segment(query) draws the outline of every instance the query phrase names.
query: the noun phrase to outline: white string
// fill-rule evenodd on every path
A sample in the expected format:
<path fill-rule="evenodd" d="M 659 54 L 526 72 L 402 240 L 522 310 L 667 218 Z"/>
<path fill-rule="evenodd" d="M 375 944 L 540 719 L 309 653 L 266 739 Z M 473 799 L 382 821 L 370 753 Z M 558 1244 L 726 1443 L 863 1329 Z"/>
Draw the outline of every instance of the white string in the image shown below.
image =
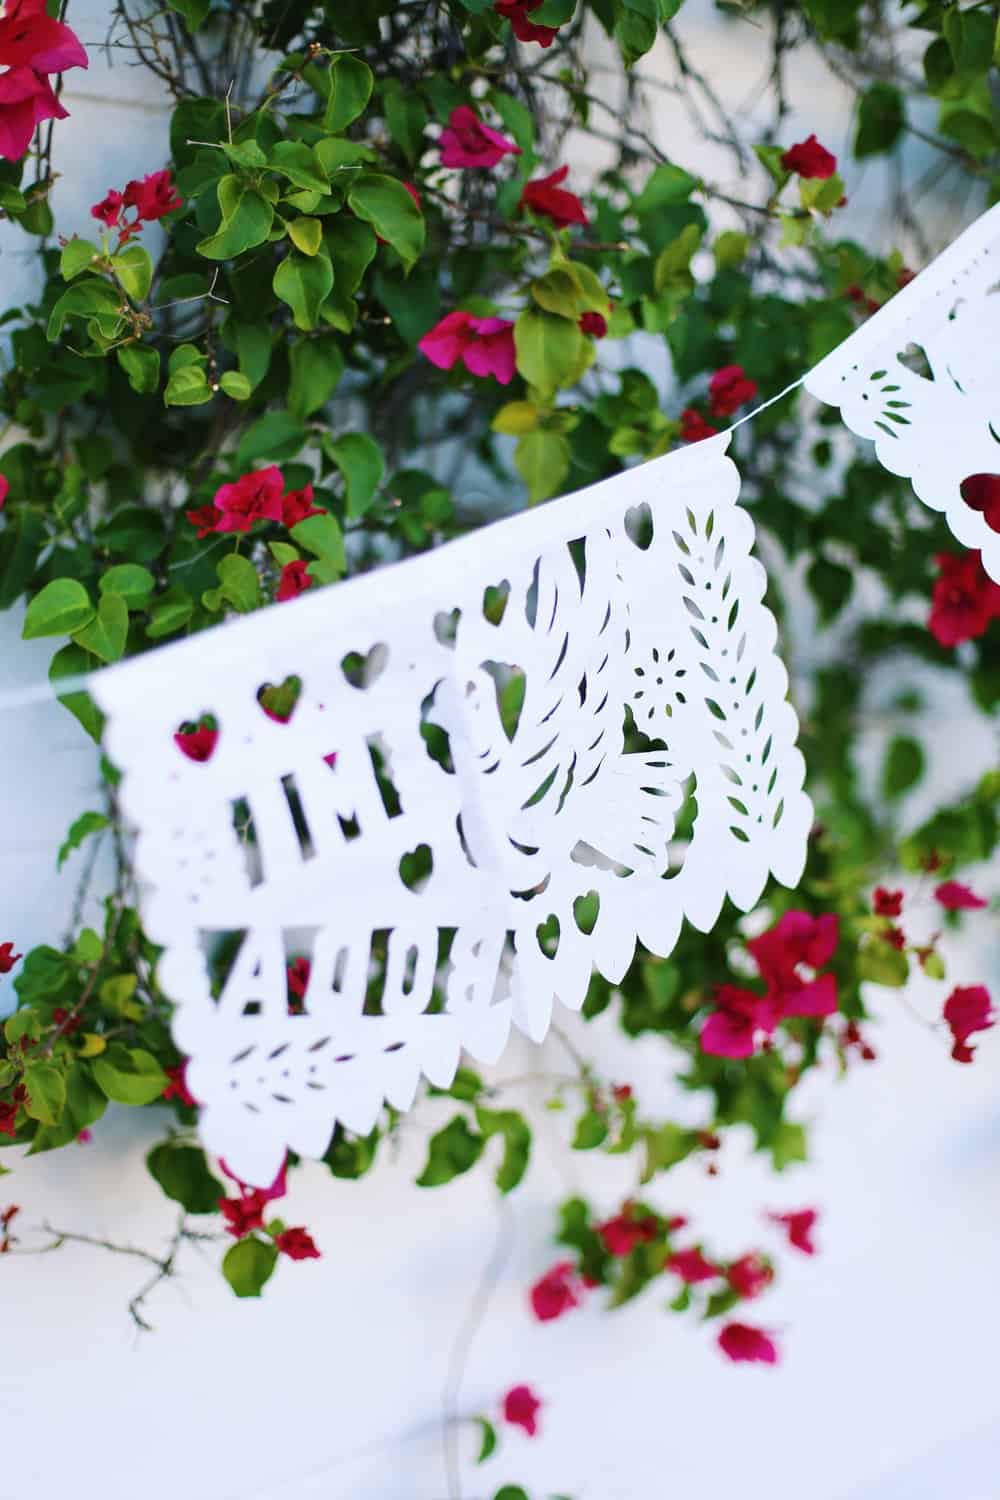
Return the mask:
<path fill-rule="evenodd" d="M 72 693 L 88 691 L 91 683 L 106 669 L 100 668 L 95 670 L 51 680 L 46 679 L 0 695 L 0 713 L 11 710 L 48 702 L 55 698 L 63 698 Z M 733 423 L 726 431 L 730 433 L 753 419 L 802 386 L 808 377 L 808 372 L 794 381 L 774 396 Z M 187 566 L 180 563 L 174 567 Z"/>

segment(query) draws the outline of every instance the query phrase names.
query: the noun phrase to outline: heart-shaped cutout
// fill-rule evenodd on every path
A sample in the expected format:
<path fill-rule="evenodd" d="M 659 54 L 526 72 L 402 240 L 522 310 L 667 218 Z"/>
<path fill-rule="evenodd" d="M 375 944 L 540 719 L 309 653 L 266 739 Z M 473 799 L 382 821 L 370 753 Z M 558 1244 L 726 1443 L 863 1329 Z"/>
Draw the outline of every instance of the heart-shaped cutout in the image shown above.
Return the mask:
<path fill-rule="evenodd" d="M 203 714 L 199 718 L 182 722 L 174 736 L 174 742 L 181 753 L 188 759 L 197 763 L 205 763 L 211 759 L 216 750 L 220 732 L 215 718 L 209 714 Z"/>
<path fill-rule="evenodd" d="M 287 724 L 291 721 L 301 695 L 303 685 L 301 678 L 295 675 L 290 675 L 280 684 L 265 684 L 258 690 L 257 699 L 267 717 L 278 723 Z"/>

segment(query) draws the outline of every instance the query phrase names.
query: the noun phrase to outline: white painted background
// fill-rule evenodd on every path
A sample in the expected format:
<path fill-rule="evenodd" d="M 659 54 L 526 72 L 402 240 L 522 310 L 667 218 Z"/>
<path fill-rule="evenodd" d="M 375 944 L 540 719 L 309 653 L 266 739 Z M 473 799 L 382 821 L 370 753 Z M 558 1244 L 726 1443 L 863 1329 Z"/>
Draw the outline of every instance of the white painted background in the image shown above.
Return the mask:
<path fill-rule="evenodd" d="M 920 1026 L 893 995 L 876 991 L 878 1065 L 810 1082 L 798 1113 L 816 1122 L 814 1161 L 777 1179 L 749 1158 L 748 1141 L 730 1140 L 717 1179 L 688 1164 L 671 1174 L 657 1201 L 692 1216 L 712 1249 L 723 1255 L 775 1242 L 758 1218 L 762 1207 L 821 1207 L 820 1256 L 788 1257 L 779 1289 L 753 1308 L 753 1317 L 779 1330 L 785 1358 L 779 1371 L 727 1367 L 701 1328 L 658 1309 L 666 1287 L 609 1316 L 592 1303 L 554 1325 L 533 1322 L 524 1290 L 558 1254 L 548 1239 L 557 1198 L 585 1187 L 609 1213 L 633 1185 L 627 1163 L 576 1157 L 561 1145 L 561 1120 L 540 1110 L 534 1165 L 505 1210 L 510 1249 L 468 1361 L 460 1409 L 488 1412 L 507 1385 L 529 1381 L 547 1401 L 538 1440 L 513 1432 L 486 1471 L 471 1466 L 473 1439 L 463 1442 L 463 1500 L 484 1500 L 504 1480 L 585 1500 L 716 1500 L 996 1500 L 1000 1495 L 998 1238 L 1000 1226 L 1000 1031 L 985 1037 L 971 1069 L 950 1063 L 945 1038 Z M 137 1340 L 125 1309 L 146 1268 L 89 1247 L 70 1246 L 50 1257 L 0 1260 L 0 1406 L 6 1439 L 0 1467 L 0 1500 L 28 1493 L 96 1500 L 446 1500 L 440 1425 L 442 1394 L 457 1335 L 498 1238 L 498 1204 L 486 1171 L 433 1192 L 414 1188 L 427 1135 L 448 1112 L 430 1103 L 405 1122 L 396 1156 L 361 1183 L 337 1182 L 316 1166 L 295 1174 L 286 1217 L 311 1227 L 325 1258 L 282 1267 L 260 1303 L 237 1303 L 215 1269 L 220 1249 L 188 1255 L 148 1307 L 157 1331 Z M 93 802 L 96 777 L 90 746 L 63 710 L 51 705 L 0 716 L 0 935 L 25 947 L 62 933 L 80 857 L 57 879 L 52 852 L 73 815 Z M 42 1222 L 155 1250 L 168 1239 L 174 1217 L 142 1167 L 156 1119 L 137 1140 L 135 1115 L 122 1111 L 99 1124 L 94 1143 L 27 1163 L 0 1184 L 0 1202 L 21 1202 L 25 1227 Z M 85 230 L 87 206 L 130 175 L 159 166 L 165 113 L 143 74 L 96 59 L 89 75 L 69 74 L 66 98 L 74 118 L 60 128 L 58 220 L 61 231 Z M 608 1016 L 572 1032 L 606 1077 L 628 1082 L 665 1114 L 697 1120 L 697 1101 L 675 1097 L 662 1042 L 625 1043 Z M 970 720 L 962 695 L 948 690 L 931 717 L 933 787 L 951 793 L 970 783 L 994 758 L 984 724 Z M 730 102 L 745 99 L 761 73 L 750 33 L 720 26 L 707 5 L 684 11 L 684 35 Z M 844 101 L 803 65 L 792 84 L 808 108 L 789 129 L 790 140 L 814 129 L 835 150 L 848 133 Z M 50 649 L 20 644 L 17 616 L 0 616 L 0 693 L 44 676 Z M 996 981 L 995 927 L 976 917 L 950 971 L 957 982 Z M 854 223 L 874 239 L 883 170 L 849 171 Z M 5 305 L 26 290 L 22 241 L 0 234 L 0 281 Z M 558 1041 L 508 1054 L 498 1076 L 563 1068 Z M 660 139 L 691 161 L 690 127 L 666 107 L 653 122 Z M 87 43 L 102 41 L 104 6 L 88 0 L 72 16 Z M 878 714 L 900 683 L 874 681 L 868 697 Z M 813 649 L 810 619 L 803 615 L 795 654 Z M 912 999 L 931 1016 L 936 990 Z"/>

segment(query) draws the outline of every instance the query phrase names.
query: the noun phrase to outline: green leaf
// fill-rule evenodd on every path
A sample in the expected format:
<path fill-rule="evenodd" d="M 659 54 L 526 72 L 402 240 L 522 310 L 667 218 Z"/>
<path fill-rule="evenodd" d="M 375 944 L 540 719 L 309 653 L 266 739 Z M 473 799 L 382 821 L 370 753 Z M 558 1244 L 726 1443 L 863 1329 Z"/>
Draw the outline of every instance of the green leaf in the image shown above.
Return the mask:
<path fill-rule="evenodd" d="M 686 202 L 699 184 L 699 180 L 684 169 L 672 163 L 665 163 L 655 168 L 648 177 L 640 193 L 633 201 L 633 210 L 641 216 L 666 206 Z"/>
<path fill-rule="evenodd" d="M 288 234 L 295 247 L 308 257 L 316 255 L 323 241 L 323 227 L 319 218 L 303 216 L 288 223 Z"/>
<path fill-rule="evenodd" d="M 497 1448 L 498 1440 L 496 1430 L 488 1420 L 482 1417 L 478 1417 L 474 1419 L 480 1427 L 482 1435 L 480 1449 L 475 1463 L 481 1464 L 487 1460 Z"/>
<path fill-rule="evenodd" d="M 576 322 L 535 308 L 527 308 L 517 319 L 514 330 L 517 368 L 526 381 L 544 395 L 550 395 L 561 385 L 568 382 L 578 366 L 586 341 Z"/>
<path fill-rule="evenodd" d="M 51 343 L 58 338 L 68 318 L 72 316 L 97 319 L 112 330 L 121 325 L 120 310 L 121 294 L 105 281 L 95 278 L 88 278 L 69 287 L 56 302 L 52 310 L 47 327 L 47 338 Z"/>
<path fill-rule="evenodd" d="M 186 625 L 194 612 L 194 599 L 182 589 L 178 588 L 169 591 L 158 598 L 150 613 L 150 618 L 146 628 L 148 638 L 156 640 L 175 633 Z"/>
<path fill-rule="evenodd" d="M 925 767 L 925 756 L 919 741 L 907 736 L 895 736 L 889 742 L 882 768 L 881 781 L 882 795 L 890 801 L 901 797 L 922 779 Z"/>
<path fill-rule="evenodd" d="M 212 399 L 213 394 L 204 369 L 199 365 L 189 364 L 173 371 L 169 376 L 164 392 L 164 405 L 169 406 L 188 406 L 206 403 Z"/>
<path fill-rule="evenodd" d="M 153 273 L 153 262 L 148 252 L 140 245 L 129 245 L 125 250 L 110 258 L 110 263 L 121 285 L 130 298 L 136 302 L 143 302 L 147 296 L 151 285 Z"/>
<path fill-rule="evenodd" d="M 535 430 L 538 426 L 540 416 L 539 409 L 531 402 L 520 400 L 505 403 L 494 416 L 491 426 L 494 431 L 509 435 L 522 436 Z"/>
<path fill-rule="evenodd" d="M 116 357 L 133 390 L 139 395 L 150 394 L 158 389 L 160 374 L 160 356 L 158 351 L 146 345 L 131 343 L 116 350 Z"/>
<path fill-rule="evenodd" d="M 618 0 L 617 11 L 613 34 L 621 52 L 623 61 L 627 68 L 648 52 L 655 43 L 657 34 L 658 10 L 656 0 Z"/>
<path fill-rule="evenodd" d="M 354 293 L 361 284 L 365 271 L 376 253 L 376 237 L 369 225 L 344 215 L 328 221 L 325 231 L 325 243 L 334 269 L 335 285 L 339 291 L 349 295 Z M 412 287 L 411 281 L 406 283 L 408 289 Z"/>
<path fill-rule="evenodd" d="M 128 630 L 128 606 L 120 594 L 110 592 L 102 594 L 99 600 L 96 616 L 85 625 L 72 632 L 72 638 L 75 643 L 106 663 L 113 663 L 121 659 L 126 647 Z"/>
<path fill-rule="evenodd" d="M 776 1171 L 780 1172 L 790 1165 L 807 1161 L 807 1141 L 806 1132 L 803 1126 L 793 1122 L 782 1120 L 777 1127 L 769 1143 L 773 1164 Z"/>
<path fill-rule="evenodd" d="M 254 388 L 261 382 L 269 369 L 273 348 L 272 329 L 265 323 L 248 323 L 240 321 L 235 327 L 233 337 L 241 371 L 248 379 Z"/>
<path fill-rule="evenodd" d="M 298 544 L 318 559 L 318 563 L 311 565 L 310 572 L 321 582 L 331 582 L 346 571 L 346 561 L 342 532 L 336 519 L 328 514 L 309 517 L 292 528 L 291 535 Z"/>
<path fill-rule="evenodd" d="M 279 1252 L 273 1242 L 263 1240 L 254 1236 L 247 1236 L 237 1241 L 226 1253 L 222 1262 L 222 1271 L 236 1296 L 242 1298 L 259 1297 L 264 1286 L 274 1271 Z"/>
<path fill-rule="evenodd" d="M 524 434 L 517 443 L 514 456 L 517 469 L 528 487 L 529 503 L 535 504 L 545 500 L 557 493 L 569 473 L 571 454 L 569 442 L 563 435 L 542 429 L 537 429 Z"/>
<path fill-rule="evenodd" d="M 790 171 L 783 165 L 782 157 L 786 154 L 784 147 L 773 145 L 755 145 L 753 151 L 769 174 L 779 190 L 787 183 L 791 175 Z"/>
<path fill-rule="evenodd" d="M 384 474 L 384 459 L 381 448 L 371 437 L 362 433 L 347 433 L 328 446 L 327 451 L 343 475 L 346 483 L 346 514 L 350 519 L 363 515 L 370 507 Z"/>
<path fill-rule="evenodd" d="M 80 848 L 85 840 L 109 827 L 111 822 L 106 815 L 97 812 L 89 811 L 84 813 L 73 822 L 58 852 L 56 868 L 61 869 L 71 853 Z"/>
<path fill-rule="evenodd" d="M 698 1146 L 698 1133 L 671 1122 L 665 1122 L 662 1126 L 642 1132 L 645 1146 L 646 1159 L 641 1179 L 643 1183 L 649 1182 L 657 1172 L 668 1170 L 688 1157 Z"/>
<path fill-rule="evenodd" d="M 323 128 L 332 134 L 337 134 L 343 130 L 364 111 L 371 96 L 374 82 L 372 71 L 364 61 L 350 53 L 343 53 L 333 58 L 329 71 L 329 92 L 323 118 Z"/>
<path fill-rule="evenodd" d="M 240 612 L 249 612 L 258 607 L 260 600 L 260 583 L 256 569 L 248 559 L 237 553 L 229 553 L 219 561 L 216 571 L 224 598 Z"/>
<path fill-rule="evenodd" d="M 416 1181 L 418 1186 L 431 1187 L 445 1184 L 467 1171 L 477 1162 L 485 1146 L 485 1139 L 471 1130 L 464 1116 L 456 1115 L 448 1125 L 431 1137 L 427 1162 L 423 1171 Z"/>
<path fill-rule="evenodd" d="M 655 261 L 653 277 L 655 292 L 660 293 L 668 289 L 678 289 L 686 293 L 694 288 L 694 280 L 690 270 L 690 262 L 701 243 L 702 231 L 699 225 L 687 224 L 680 234 L 662 250 Z"/>
<path fill-rule="evenodd" d="M 206 258 L 216 260 L 230 259 L 265 241 L 270 233 L 273 221 L 273 206 L 243 179 L 234 175 L 228 175 L 220 179 L 217 190 L 219 205 L 222 217 L 219 229 L 196 245 L 197 252 Z"/>
<path fill-rule="evenodd" d="M 238 371 L 229 370 L 223 373 L 220 379 L 220 389 L 233 400 L 244 401 L 249 399 L 252 394 L 253 387 L 247 376 Z"/>
<path fill-rule="evenodd" d="M 146 1156 L 146 1166 L 167 1197 L 179 1203 L 190 1213 L 203 1214 L 216 1212 L 218 1200 L 226 1196 L 224 1186 L 210 1171 L 204 1154 L 200 1147 L 167 1142 L 154 1147 Z"/>
<path fill-rule="evenodd" d="M 84 627 L 96 618 L 96 612 L 83 585 L 75 579 L 59 578 L 50 582 L 28 604 L 21 637 L 26 640 L 49 636 L 66 634 Z"/>
<path fill-rule="evenodd" d="M 92 1064 L 94 1078 L 105 1095 L 113 1101 L 134 1106 L 146 1105 L 161 1096 L 168 1080 L 155 1057 L 145 1049 L 129 1048 L 115 1041 Z"/>
<path fill-rule="evenodd" d="M 237 461 L 240 471 L 244 471 L 262 459 L 268 459 L 277 463 L 293 458 L 301 449 L 306 439 L 306 431 L 288 411 L 276 410 L 267 412 L 261 417 L 244 433 L 237 450 Z"/>
<path fill-rule="evenodd" d="M 365 172 L 355 178 L 349 190 L 348 201 L 351 210 L 361 219 L 371 224 L 374 230 L 395 249 L 406 266 L 413 265 L 424 246 L 425 226 L 423 215 L 398 179 L 381 174 Z"/>
<path fill-rule="evenodd" d="M 296 326 L 305 331 L 317 328 L 320 317 L 320 308 L 334 286 L 334 274 L 330 260 L 323 254 L 304 255 L 293 249 L 281 262 L 275 271 L 272 284 L 275 294 L 291 308 Z"/>
<path fill-rule="evenodd" d="M 513 1485 L 505 1485 L 496 1491 L 493 1500 L 531 1500 L 522 1487 Z"/>
<path fill-rule="evenodd" d="M 495 1134 L 501 1134 L 504 1140 L 504 1153 L 496 1175 L 496 1184 L 502 1193 L 507 1193 L 519 1184 L 528 1167 L 533 1133 L 521 1113 L 512 1110 L 496 1111 L 481 1107 L 476 1108 L 476 1123 L 482 1135 L 488 1139 Z"/>
<path fill-rule="evenodd" d="M 818 555 L 809 565 L 806 575 L 808 586 L 819 607 L 820 619 L 823 624 L 829 623 L 847 603 L 853 590 L 854 576 L 853 570 Z"/>
<path fill-rule="evenodd" d="M 325 194 L 328 189 L 328 180 L 319 158 L 313 149 L 302 142 L 282 140 L 275 145 L 270 154 L 269 165 L 297 186 L 304 189 L 310 189 Z"/>
<path fill-rule="evenodd" d="M 189 29 L 193 32 L 197 30 L 209 14 L 212 0 L 166 0 L 171 9 L 182 16 Z"/>
<path fill-rule="evenodd" d="M 45 535 L 45 528 L 41 515 L 33 508 L 22 506 L 7 516 L 5 528 L 0 538 L 0 610 L 5 610 L 26 592 L 35 570 Z M 0 470 L 4 461 L 0 457 Z"/>
<path fill-rule="evenodd" d="M 75 716 L 85 731 L 95 742 L 100 743 L 105 719 L 91 697 L 84 691 L 58 693 L 58 684 L 61 678 L 74 677 L 91 669 L 92 663 L 85 651 L 70 642 L 55 654 L 50 665 L 49 678 L 56 690 L 60 703 Z"/>
<path fill-rule="evenodd" d="M 858 126 L 854 144 L 854 156 L 860 159 L 890 150 L 897 142 L 905 126 L 905 114 L 903 97 L 897 88 L 888 82 L 879 81 L 871 85 L 862 96 L 859 109 Z"/>
<path fill-rule="evenodd" d="M 43 1124 L 54 1125 L 61 1119 L 66 1103 L 66 1080 L 63 1071 L 51 1063 L 29 1063 L 25 1068 L 24 1079 L 27 1095 L 24 1106 L 28 1115 Z"/>
<path fill-rule="evenodd" d="M 750 240 L 748 235 L 740 231 L 726 230 L 719 234 L 712 247 L 715 263 L 718 270 L 734 269 L 742 264 L 749 250 Z"/>
<path fill-rule="evenodd" d="M 891 946 L 888 942 L 876 937 L 864 946 L 858 956 L 857 969 L 857 979 L 892 988 L 899 988 L 906 984 L 909 974 L 909 964 L 907 955 Z"/>
<path fill-rule="evenodd" d="M 296 340 L 288 353 L 291 377 L 288 393 L 288 407 L 294 418 L 302 422 L 325 405 L 340 381 L 344 368 L 344 357 L 339 346 L 331 336 L 314 339 Z"/>
<path fill-rule="evenodd" d="M 575 321 L 584 309 L 577 280 L 569 269 L 557 267 L 532 281 L 530 288 L 531 295 L 542 309 Z"/>
<path fill-rule="evenodd" d="M 419 94 L 399 80 L 391 78 L 384 81 L 382 88 L 386 121 L 391 136 L 409 162 L 416 163 L 421 155 L 424 142 L 423 138 L 428 119 L 427 109 Z"/>
<path fill-rule="evenodd" d="M 93 262 L 101 257 L 101 250 L 93 242 L 73 236 L 63 248 L 60 259 L 60 272 L 64 280 L 71 281 L 85 270 L 89 269 Z"/>

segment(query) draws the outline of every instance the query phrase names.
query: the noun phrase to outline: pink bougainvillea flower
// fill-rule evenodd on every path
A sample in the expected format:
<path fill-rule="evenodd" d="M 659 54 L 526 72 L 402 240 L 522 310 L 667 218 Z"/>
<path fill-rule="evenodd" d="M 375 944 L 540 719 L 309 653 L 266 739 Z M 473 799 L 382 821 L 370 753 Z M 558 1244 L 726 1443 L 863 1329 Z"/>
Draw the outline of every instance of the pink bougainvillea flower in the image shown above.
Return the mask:
<path fill-rule="evenodd" d="M 154 221 L 182 206 L 184 201 L 173 183 L 170 170 L 165 169 L 146 175 L 142 180 L 131 180 L 124 190 L 124 205 L 135 208 L 139 218 L 145 221 Z"/>
<path fill-rule="evenodd" d="M 528 1385 L 518 1385 L 507 1391 L 503 1399 L 503 1417 L 508 1424 L 520 1426 L 529 1437 L 534 1437 L 538 1429 L 537 1414 L 543 1404 Z"/>
<path fill-rule="evenodd" d="M 14 953 L 13 942 L 7 941 L 0 944 L 0 974 L 6 974 L 10 972 L 18 961 L 23 957 L 23 953 Z"/>
<path fill-rule="evenodd" d="M 260 1195 L 263 1202 L 270 1202 L 285 1196 L 287 1192 L 287 1160 L 283 1162 L 273 1182 L 266 1188 L 253 1188 L 241 1179 L 229 1168 L 224 1159 L 219 1158 L 219 1166 L 224 1175 L 237 1185 L 242 1193 L 248 1194 L 252 1193 Z"/>
<path fill-rule="evenodd" d="M 9 492 L 9 482 L 5 475 L 0 474 L 0 510 L 4 509 Z"/>
<path fill-rule="evenodd" d="M 558 33 L 558 28 L 532 22 L 528 19 L 529 15 L 541 7 L 543 0 L 495 0 L 494 9 L 497 14 L 509 21 L 518 40 L 525 42 L 536 42 L 544 48 L 548 48 Z"/>
<path fill-rule="evenodd" d="M 940 572 L 933 589 L 931 614 L 928 619 L 928 627 L 939 644 L 948 647 L 981 636 L 994 618 L 1000 615 L 1000 587 L 985 573 L 979 551 L 969 551 L 960 556 L 945 553 L 937 554 L 936 559 Z"/>
<path fill-rule="evenodd" d="M 312 516 L 324 514 L 324 512 L 314 504 L 314 493 L 312 484 L 308 483 L 304 488 L 285 493 L 282 503 L 282 521 L 285 527 L 290 529 L 304 520 Z"/>
<path fill-rule="evenodd" d="M 954 881 L 946 881 L 935 888 L 934 895 L 937 901 L 947 910 L 971 910 L 982 909 L 988 906 L 988 901 L 976 895 L 967 885 Z"/>
<path fill-rule="evenodd" d="M 174 742 L 185 756 L 195 762 L 207 762 L 214 752 L 219 738 L 219 730 L 199 725 L 194 731 L 174 733 Z"/>
<path fill-rule="evenodd" d="M 197 538 L 201 539 L 217 530 L 219 523 L 219 513 L 213 504 L 207 504 L 201 507 L 185 511 L 185 519 L 197 528 Z"/>
<path fill-rule="evenodd" d="M 967 1045 L 969 1037 L 977 1032 L 992 1029 L 996 1023 L 990 993 L 984 985 L 964 987 L 956 987 L 946 1001 L 943 1010 L 943 1019 L 951 1031 L 953 1040 L 952 1055 L 954 1060 L 967 1064 L 973 1060 L 975 1050 Z"/>
<path fill-rule="evenodd" d="M 752 1300 L 762 1293 L 774 1279 L 774 1270 L 764 1257 L 757 1253 L 748 1253 L 730 1264 L 725 1271 L 726 1278 L 731 1288 L 743 1299 Z"/>
<path fill-rule="evenodd" d="M 93 217 L 104 223 L 107 228 L 112 229 L 118 227 L 124 208 L 124 199 L 122 194 L 114 189 L 109 189 L 104 199 L 91 206 L 90 212 Z"/>
<path fill-rule="evenodd" d="M 687 408 L 682 411 L 680 435 L 681 440 L 686 443 L 693 443 L 718 434 L 719 429 L 709 424 L 701 414 L 694 408 Z"/>
<path fill-rule="evenodd" d="M 243 1194 L 238 1198 L 223 1197 L 218 1200 L 218 1206 L 225 1222 L 225 1227 L 228 1233 L 239 1239 L 255 1230 L 263 1227 L 266 1201 L 256 1189 Z"/>
<path fill-rule="evenodd" d="M 17 1117 L 21 1101 L 14 1099 L 7 1101 L 0 1102 L 0 1135 L 15 1136 L 17 1132 Z"/>
<path fill-rule="evenodd" d="M 305 560 L 292 560 L 282 568 L 276 593 L 276 602 L 285 602 L 299 597 L 312 586 L 314 581 L 308 571 L 308 565 Z"/>
<path fill-rule="evenodd" d="M 216 529 L 221 532 L 248 532 L 256 521 L 282 521 L 284 484 L 281 472 L 275 465 L 243 476 L 236 482 L 222 485 L 215 494 L 213 503 L 220 515 Z"/>
<path fill-rule="evenodd" d="M 766 1331 L 738 1322 L 730 1322 L 721 1329 L 717 1341 L 722 1352 L 733 1362 L 758 1362 L 774 1365 L 778 1364 L 778 1351 L 775 1343 Z"/>
<path fill-rule="evenodd" d="M 299 957 L 287 966 L 287 983 L 289 998 L 289 1011 L 295 1014 L 301 1014 L 304 1009 L 304 1001 L 311 973 L 311 961 L 305 957 Z"/>
<path fill-rule="evenodd" d="M 622 1104 L 632 1099 L 633 1095 L 632 1085 L 626 1084 L 621 1085 L 613 1085 L 612 1090 L 612 1096 L 616 1103 Z"/>
<path fill-rule="evenodd" d="M 624 1210 L 619 1214 L 597 1226 L 597 1231 L 607 1251 L 615 1257 L 626 1257 L 638 1244 L 648 1242 L 656 1236 L 656 1219 L 650 1215 L 637 1219 L 629 1212 Z"/>
<path fill-rule="evenodd" d="M 459 168 L 493 168 L 508 154 L 521 155 L 521 148 L 514 142 L 482 122 L 470 105 L 461 105 L 452 110 L 448 123 L 440 136 L 441 164 L 446 167 Z"/>
<path fill-rule="evenodd" d="M 832 957 L 838 942 L 839 927 L 836 915 L 826 913 L 816 918 L 802 911 L 786 912 L 774 927 L 746 944 L 768 986 L 768 995 L 777 1008 L 780 1016 L 824 1017 L 837 1010 L 837 990 L 834 975 L 819 974 L 811 978 L 802 974 L 802 967 L 816 971 Z"/>
<path fill-rule="evenodd" d="M 593 311 L 587 311 L 580 316 L 577 323 L 583 333 L 598 339 L 602 339 L 606 336 L 608 329 L 607 319 L 600 313 Z"/>
<path fill-rule="evenodd" d="M 439 368 L 448 369 L 461 362 L 472 374 L 481 377 L 493 375 L 501 385 L 508 385 L 515 375 L 515 350 L 512 321 L 494 317 L 480 318 L 463 311 L 457 311 L 449 314 L 418 341 L 418 349 Z"/>
<path fill-rule="evenodd" d="M 186 1073 L 187 1063 L 184 1062 L 176 1066 L 165 1069 L 169 1081 L 161 1096 L 165 1101 L 175 1098 L 181 1103 L 190 1107 L 197 1107 L 198 1102 L 190 1092 L 186 1082 Z"/>
<path fill-rule="evenodd" d="M 69 114 L 61 105 L 47 78 L 26 67 L 15 67 L 0 76 L 0 156 L 8 160 L 20 160 L 27 150 L 36 126 L 49 119 L 65 119 Z"/>
<path fill-rule="evenodd" d="M 28 67 L 40 74 L 58 73 L 74 67 L 88 68 L 88 59 L 85 49 L 69 26 L 48 16 L 44 0 L 7 0 L 0 23 L 0 65 L 13 68 Z"/>
<path fill-rule="evenodd" d="M 794 145 L 782 155 L 781 163 L 785 170 L 807 179 L 829 179 L 837 170 L 837 158 L 818 142 L 815 134 L 811 134 L 806 140 Z"/>
<path fill-rule="evenodd" d="M 678 1275 L 687 1286 L 718 1278 L 722 1273 L 719 1267 L 706 1259 L 698 1246 L 673 1253 L 665 1262 L 665 1269 Z"/>
<path fill-rule="evenodd" d="M 321 1253 L 307 1230 L 303 1227 L 291 1227 L 275 1235 L 274 1243 L 279 1251 L 295 1261 L 321 1257 Z"/>
<path fill-rule="evenodd" d="M 715 993 L 715 1011 L 706 1019 L 700 1034 L 701 1050 L 711 1055 L 735 1059 L 745 1059 L 753 1055 L 758 1041 L 773 1034 L 778 1017 L 772 1000 L 755 992 L 730 985 L 722 985 Z"/>
<path fill-rule="evenodd" d="M 569 166 L 563 166 L 545 177 L 528 183 L 523 188 L 519 202 L 520 209 L 528 209 L 540 216 L 546 217 L 560 229 L 573 224 L 587 225 L 589 221 L 581 201 L 576 195 L 559 186 L 568 176 Z"/>
<path fill-rule="evenodd" d="M 982 514 L 987 524 L 992 530 L 1000 532 L 1000 474 L 978 473 L 967 477 L 960 485 L 960 491 L 963 499 L 970 508 Z"/>
<path fill-rule="evenodd" d="M 873 910 L 876 915 L 887 917 L 897 917 L 901 915 L 904 896 L 902 889 L 892 891 L 880 886 L 875 889 L 872 902 Z"/>
<path fill-rule="evenodd" d="M 855 1047 L 863 1060 L 869 1062 L 877 1060 L 877 1052 L 868 1044 L 862 1034 L 858 1023 L 854 1020 L 849 1020 L 840 1038 L 841 1043 L 845 1051 Z"/>
<path fill-rule="evenodd" d="M 816 1254 L 816 1247 L 811 1235 L 818 1218 L 818 1212 L 814 1208 L 805 1210 L 785 1212 L 768 1212 L 767 1217 L 771 1222 L 784 1228 L 790 1245 L 810 1256 Z"/>
<path fill-rule="evenodd" d="M 549 1321 L 555 1319 L 581 1303 L 578 1279 L 572 1262 L 564 1261 L 556 1264 L 531 1287 L 530 1300 L 535 1317 L 540 1321 Z"/>
<path fill-rule="evenodd" d="M 709 395 L 712 414 L 717 417 L 723 417 L 731 415 L 742 405 L 754 397 L 758 388 L 755 382 L 747 376 L 741 365 L 729 365 L 721 368 L 712 375 L 709 381 Z"/>

